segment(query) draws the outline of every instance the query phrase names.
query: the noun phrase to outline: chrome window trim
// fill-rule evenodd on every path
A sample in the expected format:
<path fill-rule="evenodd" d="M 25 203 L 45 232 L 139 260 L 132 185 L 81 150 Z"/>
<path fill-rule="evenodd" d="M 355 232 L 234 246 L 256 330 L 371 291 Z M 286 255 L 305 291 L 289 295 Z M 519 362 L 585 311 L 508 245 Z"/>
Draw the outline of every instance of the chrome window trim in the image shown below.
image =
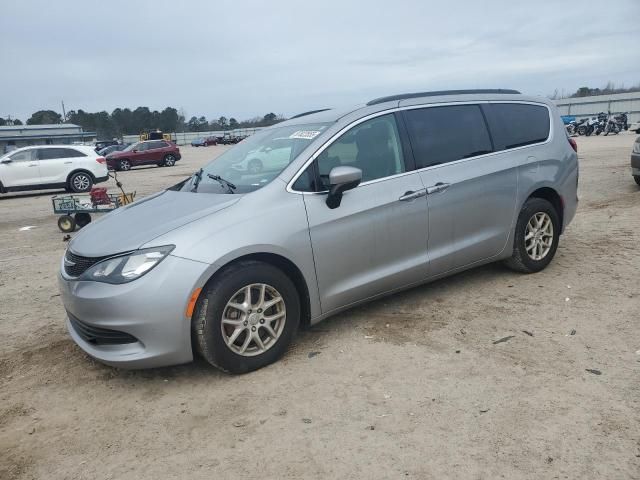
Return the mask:
<path fill-rule="evenodd" d="M 480 100 L 474 101 L 467 100 L 463 101 L 455 101 L 394 107 L 367 115 L 348 124 L 332 136 L 315 151 L 286 185 L 286 192 L 302 195 L 313 195 L 326 194 L 328 190 L 317 192 L 309 192 L 294 190 L 293 185 L 311 163 L 336 140 L 350 129 L 368 120 L 384 115 L 407 110 L 447 106 L 492 104 L 525 104 L 546 107 L 549 117 L 549 134 L 545 141 L 513 148 L 498 151 L 457 160 L 441 164 L 424 167 L 420 169 L 411 170 L 361 183 L 356 188 L 416 173 L 420 173 L 430 170 L 505 153 L 548 144 L 553 140 L 555 124 L 550 106 L 547 103 L 523 100 Z"/>

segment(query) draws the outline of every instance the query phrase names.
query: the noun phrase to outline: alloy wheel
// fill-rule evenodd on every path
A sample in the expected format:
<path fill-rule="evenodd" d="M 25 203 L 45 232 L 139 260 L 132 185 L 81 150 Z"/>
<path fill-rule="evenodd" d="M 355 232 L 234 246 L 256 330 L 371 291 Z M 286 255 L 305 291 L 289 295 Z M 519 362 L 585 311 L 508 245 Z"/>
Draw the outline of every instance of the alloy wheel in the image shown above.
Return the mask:
<path fill-rule="evenodd" d="M 525 249 L 528 255 L 532 260 L 539 261 L 546 257 L 553 245 L 554 237 L 553 223 L 549 215 L 544 212 L 537 212 L 532 216 L 527 224 L 525 231 Z"/>
<path fill-rule="evenodd" d="M 164 160 L 164 165 L 167 166 L 173 166 L 175 163 L 175 158 L 171 155 L 167 155 Z"/>
<path fill-rule="evenodd" d="M 77 174 L 73 179 L 73 186 L 76 191 L 85 191 L 89 188 L 91 183 L 91 179 L 87 175 L 83 174 Z"/>
<path fill-rule="evenodd" d="M 263 283 L 247 285 L 236 292 L 227 303 L 222 313 L 221 326 L 223 338 L 228 348 L 235 353 L 244 356 L 254 356 L 262 354 L 275 345 L 282 334 L 286 320 L 286 309 L 283 297 L 274 287 Z"/>
<path fill-rule="evenodd" d="M 120 170 L 121 170 L 125 171 L 130 170 L 131 166 L 130 162 L 127 160 L 121 160 L 120 163 Z"/>

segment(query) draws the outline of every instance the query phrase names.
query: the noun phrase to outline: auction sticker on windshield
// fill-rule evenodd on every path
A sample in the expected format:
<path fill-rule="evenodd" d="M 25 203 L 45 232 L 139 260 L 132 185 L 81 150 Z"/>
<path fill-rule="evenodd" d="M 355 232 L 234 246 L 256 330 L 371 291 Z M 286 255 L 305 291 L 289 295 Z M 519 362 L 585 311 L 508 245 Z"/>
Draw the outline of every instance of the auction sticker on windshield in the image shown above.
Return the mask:
<path fill-rule="evenodd" d="M 302 131 L 297 131 L 292 134 L 289 138 L 294 139 L 305 139 L 309 140 L 314 138 L 322 132 L 318 131 L 308 131 L 300 130 Z"/>

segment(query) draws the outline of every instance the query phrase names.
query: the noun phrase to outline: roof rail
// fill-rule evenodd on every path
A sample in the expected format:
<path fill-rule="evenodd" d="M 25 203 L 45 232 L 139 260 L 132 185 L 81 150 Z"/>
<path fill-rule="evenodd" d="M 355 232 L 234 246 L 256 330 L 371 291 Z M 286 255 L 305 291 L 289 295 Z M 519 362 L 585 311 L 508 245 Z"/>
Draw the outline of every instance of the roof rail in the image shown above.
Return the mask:
<path fill-rule="evenodd" d="M 290 119 L 293 119 L 298 118 L 316 113 L 327 111 L 332 109 L 328 108 L 323 108 L 325 109 L 321 109 L 313 110 L 301 113 L 291 117 Z"/>
<path fill-rule="evenodd" d="M 469 89 L 467 90 L 447 90 L 439 91 L 421 92 L 401 94 L 377 98 L 368 102 L 366 105 L 369 106 L 387 102 L 414 98 L 425 97 L 451 95 L 474 94 L 520 94 L 520 91 L 509 89 Z"/>

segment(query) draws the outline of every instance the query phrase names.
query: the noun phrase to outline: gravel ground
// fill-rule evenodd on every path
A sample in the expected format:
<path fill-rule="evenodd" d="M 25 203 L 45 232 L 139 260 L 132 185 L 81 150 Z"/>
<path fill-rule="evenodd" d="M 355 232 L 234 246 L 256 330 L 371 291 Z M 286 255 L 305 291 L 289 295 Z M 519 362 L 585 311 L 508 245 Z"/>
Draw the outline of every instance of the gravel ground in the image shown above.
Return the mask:
<path fill-rule="evenodd" d="M 640 287 L 640 190 L 630 176 L 629 157 L 635 134 L 578 139 L 581 163 L 579 213 L 562 238 L 556 258 L 545 271 L 532 275 L 518 275 L 498 265 L 489 265 L 350 310 L 301 333 L 289 353 L 277 364 L 243 376 L 226 376 L 201 361 L 178 367 L 141 371 L 122 371 L 101 365 L 84 354 L 66 335 L 55 277 L 65 246 L 50 207 L 51 192 L 0 196 L 0 479 L 213 478 L 546 478 L 605 479 L 640 478 Z M 182 161 L 174 168 L 146 168 L 123 173 L 120 180 L 140 197 L 176 183 L 227 147 L 184 148 Z"/>

